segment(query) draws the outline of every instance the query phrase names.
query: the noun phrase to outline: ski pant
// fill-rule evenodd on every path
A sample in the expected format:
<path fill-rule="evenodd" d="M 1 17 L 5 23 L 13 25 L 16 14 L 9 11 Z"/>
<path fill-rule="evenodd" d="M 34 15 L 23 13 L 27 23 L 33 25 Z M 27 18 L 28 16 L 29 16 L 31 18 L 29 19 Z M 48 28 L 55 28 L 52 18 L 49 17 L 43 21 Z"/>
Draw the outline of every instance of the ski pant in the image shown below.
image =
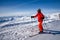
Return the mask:
<path fill-rule="evenodd" d="M 43 21 L 39 22 L 38 23 L 38 27 L 40 32 L 43 32 L 43 28 L 42 23 Z"/>

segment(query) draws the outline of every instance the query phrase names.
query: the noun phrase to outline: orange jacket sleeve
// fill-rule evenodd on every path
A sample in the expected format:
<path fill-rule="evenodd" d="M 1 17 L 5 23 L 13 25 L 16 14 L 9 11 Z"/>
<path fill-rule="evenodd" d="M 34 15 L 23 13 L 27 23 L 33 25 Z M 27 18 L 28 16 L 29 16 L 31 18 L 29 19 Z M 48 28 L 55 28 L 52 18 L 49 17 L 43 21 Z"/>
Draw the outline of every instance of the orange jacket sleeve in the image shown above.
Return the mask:
<path fill-rule="evenodd" d="M 34 17 L 34 18 L 38 16 L 38 12 Z"/>

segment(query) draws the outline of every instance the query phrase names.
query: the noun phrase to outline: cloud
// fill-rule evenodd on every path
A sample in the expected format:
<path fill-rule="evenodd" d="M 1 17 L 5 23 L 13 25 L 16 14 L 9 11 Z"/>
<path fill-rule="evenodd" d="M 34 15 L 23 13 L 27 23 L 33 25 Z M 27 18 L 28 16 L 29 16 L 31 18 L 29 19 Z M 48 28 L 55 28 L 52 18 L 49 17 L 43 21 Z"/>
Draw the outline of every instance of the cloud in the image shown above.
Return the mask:
<path fill-rule="evenodd" d="M 1 16 L 30 16 L 34 14 L 36 12 L 30 11 L 17 11 L 15 12 L 9 12 L 1 14 L 0 15 Z"/>

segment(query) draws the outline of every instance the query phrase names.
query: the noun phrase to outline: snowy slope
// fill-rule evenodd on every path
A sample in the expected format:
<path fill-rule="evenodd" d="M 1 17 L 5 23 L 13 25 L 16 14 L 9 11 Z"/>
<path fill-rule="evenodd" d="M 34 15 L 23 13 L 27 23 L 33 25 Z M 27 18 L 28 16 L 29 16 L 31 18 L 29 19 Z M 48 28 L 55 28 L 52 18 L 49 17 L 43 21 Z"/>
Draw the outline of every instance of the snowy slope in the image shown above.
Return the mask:
<path fill-rule="evenodd" d="M 45 29 L 45 31 L 47 31 L 48 33 L 48 31 L 52 33 L 50 33 L 40 34 L 36 36 L 29 38 L 25 39 L 28 40 L 60 40 L 60 20 L 55 20 L 57 21 L 54 21 L 50 23 L 47 24 L 49 28 L 49 29 Z M 51 27 L 49 27 L 49 26 L 50 26 Z"/>
<path fill-rule="evenodd" d="M 37 34 L 39 31 L 37 26 L 37 20 L 36 19 L 31 19 L 30 17 L 27 16 L 13 16 L 13 17 L 6 17 L 6 18 L 2 17 L 3 19 L 0 20 L 5 20 L 4 22 L 3 22 L 2 23 L 0 22 L 0 40 L 59 40 L 60 37 L 60 20 L 53 20 L 53 19 L 49 19 L 49 17 L 48 17 L 44 19 L 43 26 L 44 27 L 45 31 L 49 32 L 49 31 L 53 33 L 49 34 L 47 32 L 46 34 L 40 34 L 40 35 L 38 35 L 31 38 L 29 36 Z M 6 20 L 5 19 L 6 19 Z M 8 20 L 8 21 L 7 21 Z M 55 34 L 55 35 L 54 35 Z"/>

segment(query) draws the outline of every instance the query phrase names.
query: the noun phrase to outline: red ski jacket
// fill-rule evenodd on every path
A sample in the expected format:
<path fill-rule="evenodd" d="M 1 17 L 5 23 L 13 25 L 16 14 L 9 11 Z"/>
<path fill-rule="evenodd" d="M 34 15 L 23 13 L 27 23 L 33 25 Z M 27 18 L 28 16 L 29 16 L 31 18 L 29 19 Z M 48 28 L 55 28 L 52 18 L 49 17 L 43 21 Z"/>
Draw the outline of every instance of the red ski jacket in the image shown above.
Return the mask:
<path fill-rule="evenodd" d="M 34 16 L 34 18 L 37 17 L 38 18 L 38 22 L 39 22 L 43 21 L 44 17 L 44 15 L 40 12 L 38 13 Z"/>

